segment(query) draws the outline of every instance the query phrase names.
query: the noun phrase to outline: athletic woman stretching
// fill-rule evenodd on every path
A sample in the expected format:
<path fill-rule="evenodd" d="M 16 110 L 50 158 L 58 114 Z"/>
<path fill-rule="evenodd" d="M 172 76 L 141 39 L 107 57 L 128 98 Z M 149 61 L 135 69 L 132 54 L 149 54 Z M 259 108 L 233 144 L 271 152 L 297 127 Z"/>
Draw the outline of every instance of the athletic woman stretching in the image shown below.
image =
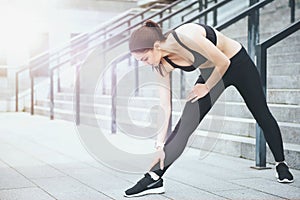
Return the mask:
<path fill-rule="evenodd" d="M 164 35 L 158 25 L 152 21 L 148 20 L 143 26 L 133 32 L 130 39 L 129 46 L 131 53 L 136 59 L 154 67 L 157 70 L 160 83 L 164 84 L 165 88 L 160 93 L 161 104 L 167 116 L 170 116 L 170 111 L 169 73 L 176 68 L 186 71 L 192 71 L 199 68 L 202 73 L 205 68 L 211 68 L 209 75 L 205 75 L 201 74 L 195 84 L 188 96 L 182 115 L 171 135 L 166 139 L 168 123 L 165 123 L 161 131 L 157 136 L 156 146 L 157 152 L 157 156 L 153 163 L 153 166 L 137 184 L 124 192 L 126 197 L 138 196 L 153 193 L 164 193 L 163 181 L 162 177 L 170 165 L 180 156 L 184 149 L 190 136 L 198 126 L 201 121 L 211 108 L 226 87 L 231 85 L 235 86 L 243 98 L 248 108 L 263 131 L 266 140 L 276 161 L 277 181 L 287 183 L 293 182 L 293 177 L 285 161 L 281 133 L 276 121 L 270 112 L 262 88 L 259 75 L 255 65 L 242 45 L 236 41 L 232 40 L 216 30 L 206 25 L 190 23 L 182 25 Z"/>

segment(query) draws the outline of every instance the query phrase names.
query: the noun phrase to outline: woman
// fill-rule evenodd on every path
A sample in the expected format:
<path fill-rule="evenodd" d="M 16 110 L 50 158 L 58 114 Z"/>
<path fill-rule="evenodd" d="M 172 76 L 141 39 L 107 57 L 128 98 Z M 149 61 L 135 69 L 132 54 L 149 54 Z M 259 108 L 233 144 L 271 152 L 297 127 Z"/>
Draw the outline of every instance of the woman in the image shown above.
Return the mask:
<path fill-rule="evenodd" d="M 166 138 L 168 123 L 165 123 L 157 137 L 156 146 L 157 152 L 157 156 L 153 163 L 153 166 L 138 183 L 131 188 L 125 191 L 125 196 L 130 197 L 143 195 L 153 193 L 164 193 L 163 181 L 162 177 L 168 168 L 180 155 L 183 151 L 187 143 L 189 137 L 194 131 L 220 95 L 227 87 L 231 85 L 235 86 L 243 98 L 248 108 L 262 129 L 267 142 L 275 159 L 276 163 L 277 181 L 283 183 L 288 183 L 293 182 L 293 177 L 285 161 L 281 133 L 276 121 L 270 112 L 263 91 L 258 72 L 255 65 L 241 44 L 231 39 L 214 29 L 206 25 L 190 23 L 181 26 L 163 35 L 159 25 L 149 20 L 143 26 L 132 33 L 129 43 L 130 52 L 136 59 L 154 67 L 157 71 L 159 75 L 159 81 L 169 89 L 169 73 L 176 68 L 186 71 L 192 71 L 198 68 L 203 72 L 205 68 L 211 68 L 210 73 L 205 76 L 202 72 L 189 94 L 188 93 L 187 101 L 180 119 L 169 137 Z M 170 115 L 170 92 L 166 90 L 160 92 L 161 104 L 169 117 Z"/>

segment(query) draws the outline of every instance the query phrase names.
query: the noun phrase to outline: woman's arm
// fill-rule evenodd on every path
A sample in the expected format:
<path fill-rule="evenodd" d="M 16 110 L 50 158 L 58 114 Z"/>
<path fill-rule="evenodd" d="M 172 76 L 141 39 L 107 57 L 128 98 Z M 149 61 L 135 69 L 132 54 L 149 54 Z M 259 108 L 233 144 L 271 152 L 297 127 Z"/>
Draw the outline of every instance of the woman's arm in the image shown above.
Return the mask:
<path fill-rule="evenodd" d="M 157 127 L 159 128 L 159 131 L 157 135 L 156 144 L 156 148 L 165 146 L 164 145 L 168 129 L 169 121 L 171 113 L 171 104 L 170 85 L 170 74 L 168 71 L 167 74 L 165 76 L 161 76 L 158 72 L 157 74 L 157 78 L 159 83 L 159 85 L 160 105 L 164 113 L 158 116 L 158 120 L 159 120 L 158 124 L 161 124 L 161 127 Z M 161 118 L 162 116 L 163 118 L 163 119 Z"/>

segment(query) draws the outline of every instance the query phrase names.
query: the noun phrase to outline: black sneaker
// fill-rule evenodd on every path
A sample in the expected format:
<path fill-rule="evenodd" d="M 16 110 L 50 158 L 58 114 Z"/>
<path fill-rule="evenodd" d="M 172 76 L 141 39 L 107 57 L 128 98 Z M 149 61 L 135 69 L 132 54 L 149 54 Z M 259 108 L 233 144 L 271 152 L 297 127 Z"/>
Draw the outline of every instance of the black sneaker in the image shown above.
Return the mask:
<path fill-rule="evenodd" d="M 163 180 L 164 179 L 160 178 L 157 180 L 152 179 L 149 173 L 146 173 L 143 178 L 136 183 L 133 187 L 125 191 L 124 196 L 127 197 L 133 197 L 142 196 L 148 194 L 161 194 L 165 192 L 165 190 L 163 186 Z"/>
<path fill-rule="evenodd" d="M 294 181 L 293 176 L 289 170 L 289 168 L 285 162 L 281 162 L 283 163 L 279 163 L 276 167 L 276 177 L 278 182 L 283 183 L 292 183 Z"/>

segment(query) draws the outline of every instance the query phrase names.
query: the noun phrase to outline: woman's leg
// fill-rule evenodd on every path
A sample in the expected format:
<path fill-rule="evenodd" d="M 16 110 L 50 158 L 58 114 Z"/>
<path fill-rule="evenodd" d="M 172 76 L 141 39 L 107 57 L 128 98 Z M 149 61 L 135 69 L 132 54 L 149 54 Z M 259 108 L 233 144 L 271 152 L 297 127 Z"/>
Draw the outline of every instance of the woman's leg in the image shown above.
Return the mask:
<path fill-rule="evenodd" d="M 262 129 L 264 133 L 265 138 L 272 152 L 276 162 L 284 161 L 283 143 L 280 130 L 278 125 L 275 119 L 271 113 L 266 102 L 266 99 L 262 87 L 259 74 L 255 65 L 245 51 L 241 65 L 237 63 L 236 65 L 232 67 L 235 72 L 234 76 L 234 82 L 233 84 L 237 89 L 243 98 L 248 108 L 259 125 Z"/>
<path fill-rule="evenodd" d="M 238 90 L 244 99 L 247 106 L 253 115 L 259 125 L 263 129 L 265 139 L 268 144 L 276 162 L 276 173 L 277 181 L 281 183 L 290 183 L 294 181 L 293 176 L 289 170 L 287 164 L 283 161 L 285 160 L 284 156 L 283 143 L 281 133 L 278 125 L 275 119 L 272 115 L 267 105 L 265 96 L 262 89 L 262 83 L 261 85 L 259 74 L 254 64 L 248 55 L 244 57 L 245 61 L 242 66 L 238 66 L 241 68 L 240 73 L 236 74 L 236 79 L 234 85 Z"/>
<path fill-rule="evenodd" d="M 164 164 L 165 166 L 163 170 L 159 169 L 159 162 L 150 170 L 156 174 L 161 177 L 172 163 L 181 155 L 185 148 L 189 138 L 198 126 L 201 121 L 204 117 L 209 111 L 218 98 L 224 90 L 225 88 L 223 81 L 220 81 L 210 92 L 209 94 L 194 103 L 188 102 L 185 105 L 182 115 L 174 129 L 171 134 L 168 138 L 165 145 L 164 149 L 165 153 L 165 159 Z M 204 83 L 204 79 L 200 76 L 197 83 Z"/>

